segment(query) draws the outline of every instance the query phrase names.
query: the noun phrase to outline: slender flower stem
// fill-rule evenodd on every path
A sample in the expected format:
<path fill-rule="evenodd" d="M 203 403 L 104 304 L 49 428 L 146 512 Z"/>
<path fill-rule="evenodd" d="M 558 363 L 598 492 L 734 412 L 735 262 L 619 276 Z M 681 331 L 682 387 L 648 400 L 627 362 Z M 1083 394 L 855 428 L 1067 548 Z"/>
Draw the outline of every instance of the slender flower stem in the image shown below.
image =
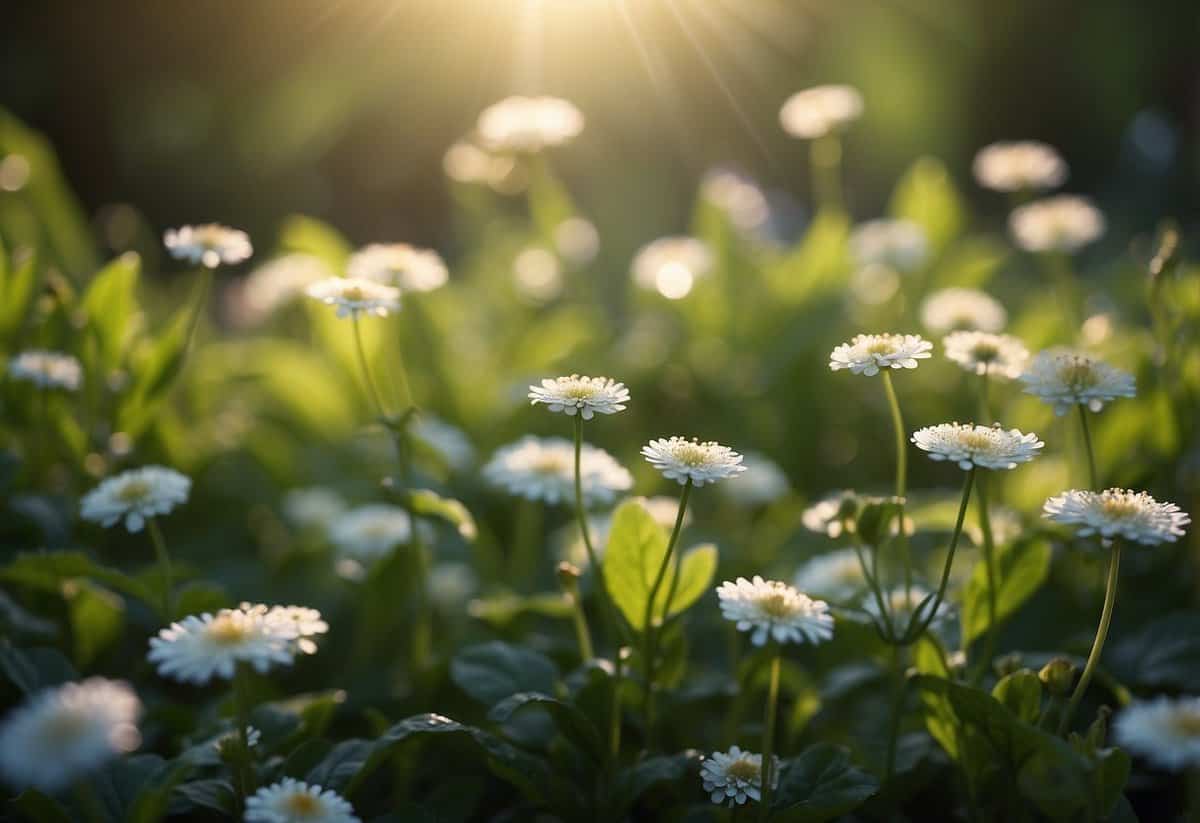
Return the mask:
<path fill-rule="evenodd" d="M 588 558 L 589 566 L 603 617 L 604 627 L 614 645 L 619 646 L 617 618 L 613 610 L 603 576 L 601 561 L 596 552 L 591 536 L 584 503 L 582 484 L 581 462 L 583 422 L 582 415 L 578 413 L 573 416 L 574 434 L 574 475 L 575 513 Z"/>
<path fill-rule="evenodd" d="M 1085 405 L 1078 405 L 1079 416 L 1088 465 L 1089 471 L 1089 478 L 1092 490 L 1097 491 L 1101 489 L 1087 417 L 1087 411 Z"/>
<path fill-rule="evenodd" d="M 382 417 L 387 418 L 387 411 L 381 394 L 371 372 L 362 339 L 358 313 L 353 313 L 352 318 L 352 323 L 356 352 L 363 375 L 376 411 Z"/>
<path fill-rule="evenodd" d="M 249 746 L 248 731 L 250 711 L 248 687 L 249 671 L 245 663 L 238 663 L 234 673 L 233 686 L 237 732 L 241 747 L 235 783 L 237 792 L 238 809 L 244 811 L 246 799 L 254 790 L 254 780 L 252 771 L 249 767 Z"/>
<path fill-rule="evenodd" d="M 902 717 L 906 686 L 901 655 L 902 647 L 897 643 L 891 647 L 891 668 L 894 684 L 889 726 L 889 732 L 885 760 L 885 782 L 894 775 L 897 746 Z"/>
<path fill-rule="evenodd" d="M 981 474 L 978 484 L 979 489 L 977 504 L 980 528 L 982 533 L 984 559 L 987 583 L 987 595 L 988 625 L 985 649 L 981 662 L 980 674 L 986 671 L 995 653 L 998 632 L 997 619 L 998 582 L 993 531 L 991 527 L 987 498 L 987 484 Z"/>
<path fill-rule="evenodd" d="M 165 619 L 169 624 L 173 618 L 172 575 L 172 567 L 170 558 L 163 535 L 155 517 L 148 517 L 146 521 L 147 530 L 153 544 L 162 577 L 163 593 L 162 611 Z"/>
<path fill-rule="evenodd" d="M 901 558 L 903 563 L 906 596 L 911 590 L 912 580 L 912 566 L 908 543 L 905 510 L 905 504 L 907 481 L 907 442 L 906 431 L 897 395 L 889 371 L 885 369 L 882 373 L 886 396 L 889 404 L 894 432 L 896 453 L 895 493 L 899 505 L 898 523 L 899 529 L 898 540 L 901 550 Z"/>
<path fill-rule="evenodd" d="M 965 516 L 976 470 L 973 466 L 966 474 L 962 495 L 954 529 L 944 565 L 938 589 L 932 600 L 928 597 L 914 610 L 906 629 L 901 638 L 900 645 L 908 645 L 917 640 L 926 630 L 933 621 L 943 601 L 956 549 L 962 533 Z M 933 603 L 925 616 L 925 605 Z"/>
<path fill-rule="evenodd" d="M 581 658 L 585 663 L 594 658 L 594 652 L 590 632 L 581 596 L 578 579 L 580 573 L 578 569 L 571 564 L 564 561 L 558 566 L 558 579 L 565 596 L 569 599 L 572 607 L 574 628 Z"/>
<path fill-rule="evenodd" d="M 772 786 L 774 779 L 774 744 L 777 719 L 778 698 L 781 672 L 781 650 L 777 642 L 771 641 L 770 647 L 771 661 L 763 736 L 761 779 L 762 783 L 760 811 L 760 820 L 764 821 L 768 819 L 771 813 L 772 793 Z"/>
<path fill-rule="evenodd" d="M 621 705 L 621 688 L 625 670 L 625 664 L 632 654 L 632 648 L 625 646 L 616 649 L 614 664 L 614 676 L 612 700 L 610 709 L 609 746 L 611 761 L 615 766 L 618 761 L 621 743 L 622 718 Z"/>
<path fill-rule="evenodd" d="M 1100 619 L 1091 651 L 1082 674 L 1061 717 L 1058 730 L 1059 735 L 1065 734 L 1069 727 L 1071 719 L 1088 686 L 1100 659 L 1111 622 L 1116 596 L 1119 572 L 1120 554 L 1120 543 L 1113 539 L 1110 551 L 1110 562 L 1106 584 L 1105 596 Z"/>
<path fill-rule="evenodd" d="M 818 210 L 840 212 L 845 210 L 841 179 L 842 148 L 840 139 L 834 135 L 828 135 L 812 141 L 810 145 L 810 168 L 815 197 Z"/>
<path fill-rule="evenodd" d="M 989 378 L 986 372 L 980 376 L 979 410 L 980 414 L 980 418 L 979 422 L 984 425 L 989 425 L 992 416 L 990 411 L 989 396 Z"/>

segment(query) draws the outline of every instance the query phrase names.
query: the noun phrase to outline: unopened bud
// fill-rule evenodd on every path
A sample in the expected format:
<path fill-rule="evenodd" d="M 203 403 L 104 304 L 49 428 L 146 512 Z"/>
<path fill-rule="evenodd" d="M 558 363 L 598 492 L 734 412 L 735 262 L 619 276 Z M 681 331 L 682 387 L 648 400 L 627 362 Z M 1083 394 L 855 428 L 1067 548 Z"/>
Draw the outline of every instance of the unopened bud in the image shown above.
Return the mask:
<path fill-rule="evenodd" d="M 1022 668 L 1022 656 L 1018 653 L 1014 652 L 1002 656 L 996 659 L 994 663 L 994 668 L 997 674 L 1002 677 L 1015 672 Z"/>
<path fill-rule="evenodd" d="M 1076 673 L 1076 667 L 1069 659 L 1061 657 L 1055 657 L 1043 666 L 1037 675 L 1050 694 L 1056 696 L 1063 696 L 1069 693 L 1073 684 Z"/>
<path fill-rule="evenodd" d="M 581 569 L 570 562 L 562 561 L 557 566 L 556 573 L 560 584 L 566 591 L 573 591 L 576 589 L 578 580 L 583 574 Z"/>

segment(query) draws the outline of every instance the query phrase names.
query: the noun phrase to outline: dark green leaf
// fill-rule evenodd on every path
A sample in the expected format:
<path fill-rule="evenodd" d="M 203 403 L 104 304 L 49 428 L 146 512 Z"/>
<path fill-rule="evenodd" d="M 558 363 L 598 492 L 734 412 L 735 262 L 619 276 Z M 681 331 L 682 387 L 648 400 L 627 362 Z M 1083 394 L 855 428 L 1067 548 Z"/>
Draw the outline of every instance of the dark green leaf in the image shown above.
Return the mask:
<path fill-rule="evenodd" d="M 450 667 L 451 678 L 463 691 L 480 702 L 490 706 L 516 693 L 530 691 L 554 694 L 559 672 L 554 662 L 534 650 L 497 641 L 468 647 L 453 658 Z"/>
<path fill-rule="evenodd" d="M 854 766 L 846 750 L 821 742 L 807 749 L 799 756 L 783 763 L 778 789 L 774 797 L 774 808 L 782 811 L 773 818 L 791 823 L 819 823 L 837 818 L 857 808 L 878 790 L 878 781 L 872 776 Z"/>
<path fill-rule="evenodd" d="M 141 267 L 141 260 L 136 253 L 127 253 L 110 262 L 95 275 L 83 296 L 80 305 L 91 345 L 95 346 L 96 356 L 94 366 L 100 369 L 100 375 L 107 374 L 119 366 L 131 325 L 131 319 L 137 308 L 136 289 Z"/>
<path fill-rule="evenodd" d="M 58 802 L 44 794 L 33 789 L 29 789 L 9 800 L 7 805 L 14 812 L 16 820 L 26 820 L 32 823 L 73 823 L 72 819 L 64 808 Z"/>
<path fill-rule="evenodd" d="M 8 640 L 0 640 L 0 670 L 9 681 L 26 695 L 33 694 L 45 688 L 77 679 L 78 675 L 69 662 L 60 652 L 52 648 L 19 649 L 12 646 Z"/>
<path fill-rule="evenodd" d="M 65 588 L 68 599 L 68 608 L 73 635 L 75 661 L 81 667 L 85 667 L 110 645 L 121 636 L 124 625 L 124 602 L 120 597 L 105 589 L 85 580 L 77 581 Z"/>
<path fill-rule="evenodd" d="M 224 815 L 231 815 L 233 811 L 235 796 L 232 784 L 224 778 L 213 778 L 183 783 L 174 788 L 171 805 L 171 814 L 185 814 L 197 808 L 212 810 Z"/>
<path fill-rule="evenodd" d="M 121 572 L 98 564 L 82 552 L 74 551 L 27 553 L 20 554 L 6 566 L 0 568 L 0 580 L 11 583 L 50 592 L 60 592 L 64 582 L 77 578 L 87 578 L 147 603 L 156 603 L 157 599 L 151 589 L 143 583 Z"/>
<path fill-rule="evenodd" d="M 615 782 L 612 800 L 612 819 L 623 819 L 628 812 L 642 795 L 655 786 L 664 783 L 674 783 L 684 780 L 690 771 L 698 767 L 700 760 L 700 754 L 693 749 L 673 755 L 651 756 L 643 759 L 619 772 Z"/>
<path fill-rule="evenodd" d="M 1002 678 L 992 690 L 992 696 L 1022 721 L 1032 724 L 1037 722 L 1041 708 L 1042 686 L 1037 674 L 1028 669 L 1021 669 Z"/>
<path fill-rule="evenodd" d="M 998 583 L 996 595 L 996 619 L 1000 623 L 1011 617 L 1028 598 L 1032 596 L 1045 580 L 1049 572 L 1051 553 L 1050 544 L 1040 537 L 1018 541 L 998 549 L 996 560 Z M 989 615 L 986 566 L 982 558 L 975 566 L 964 590 L 962 623 L 963 645 L 967 645 L 987 631 Z"/>
<path fill-rule="evenodd" d="M 574 706 L 545 694 L 534 692 L 521 692 L 513 695 L 496 704 L 489 713 L 489 719 L 496 724 L 507 724 L 517 713 L 532 707 L 545 711 L 552 719 L 560 733 L 596 762 L 601 764 L 608 756 L 600 735 L 592 721 Z"/>
<path fill-rule="evenodd" d="M 859 510 L 856 521 L 856 530 L 859 537 L 866 545 L 877 547 L 890 537 L 892 525 L 901 512 L 900 500 L 894 498 L 868 499 Z"/>

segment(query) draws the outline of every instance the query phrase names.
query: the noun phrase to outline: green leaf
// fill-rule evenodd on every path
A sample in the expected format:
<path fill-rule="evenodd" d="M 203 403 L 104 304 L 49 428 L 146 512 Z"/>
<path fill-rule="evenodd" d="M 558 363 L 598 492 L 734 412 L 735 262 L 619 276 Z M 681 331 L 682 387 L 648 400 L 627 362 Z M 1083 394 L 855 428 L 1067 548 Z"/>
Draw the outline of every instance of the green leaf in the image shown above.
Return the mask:
<path fill-rule="evenodd" d="M 24 694 L 33 694 L 43 689 L 76 679 L 78 675 L 70 663 L 58 650 L 51 648 L 20 649 L 13 647 L 6 638 L 0 641 L 0 670 L 6 678 Z"/>
<path fill-rule="evenodd" d="M 119 571 L 97 564 L 83 552 L 75 551 L 22 553 L 6 566 L 0 568 L 0 581 L 54 593 L 62 592 L 62 583 L 77 578 L 87 578 L 147 603 L 157 603 L 156 595 L 147 585 Z"/>
<path fill-rule="evenodd" d="M 869 546 L 877 547 L 890 537 L 892 524 L 901 513 L 901 501 L 896 498 L 870 498 L 865 500 L 856 518 L 856 531 L 860 540 Z"/>
<path fill-rule="evenodd" d="M 847 254 L 847 242 L 850 229 L 849 218 L 840 210 L 822 210 L 813 219 L 798 247 L 789 253 L 778 263 L 766 269 L 764 273 L 770 285 L 771 292 L 789 303 L 796 303 L 822 293 L 843 288 L 850 270 Z"/>
<path fill-rule="evenodd" d="M 932 251 L 938 252 L 960 233 L 965 226 L 966 214 L 963 202 L 945 166 L 937 159 L 930 157 L 920 157 L 898 181 L 892 196 L 889 211 L 893 217 L 908 220 L 920 226 L 924 231 Z"/>
<path fill-rule="evenodd" d="M 35 256 L 29 252 L 24 258 L 9 265 L 6 259 L 0 266 L 0 272 L 5 273 L 0 279 L 0 341 L 15 345 L 19 343 L 20 333 L 30 315 L 31 303 L 36 291 L 38 276 Z M 4 254 L 4 250 L 0 247 L 0 259 Z"/>
<path fill-rule="evenodd" d="M 472 600 L 467 607 L 469 615 L 502 629 L 517 618 L 525 614 L 533 614 L 555 619 L 568 619 L 574 613 L 570 599 L 561 593 L 543 593 L 524 596 L 508 592 L 485 596 Z"/>
<path fill-rule="evenodd" d="M 327 224 L 316 219 L 303 215 L 292 215 L 285 219 L 280 232 L 280 243 L 281 251 L 311 255 L 320 259 L 335 272 L 341 272 L 351 252 L 350 244 L 338 231 Z"/>
<path fill-rule="evenodd" d="M 663 528 L 637 500 L 626 500 L 614 512 L 603 565 L 604 582 L 614 602 L 631 626 L 637 631 L 644 631 L 647 606 L 651 588 L 666 551 L 668 536 Z M 668 570 L 661 588 L 665 589 L 672 573 Z"/>
<path fill-rule="evenodd" d="M 612 814 L 605 819 L 620 820 L 625 819 L 629 811 L 641 796 L 652 788 L 663 783 L 674 783 L 684 780 L 688 773 L 698 766 L 700 755 L 696 750 L 688 750 L 677 754 L 652 756 L 645 758 L 619 772 L 613 789 L 611 803 Z"/>
<path fill-rule="evenodd" d="M 774 800 L 774 808 L 782 811 L 773 815 L 773 819 L 795 823 L 822 823 L 846 814 L 859 806 L 880 788 L 877 779 L 851 764 L 849 753 L 840 747 L 819 743 L 806 749 L 800 756 L 784 762 Z"/>
<path fill-rule="evenodd" d="M 962 754 L 957 717 L 949 700 L 945 695 L 931 690 L 920 691 L 920 698 L 925 710 L 925 725 L 930 734 L 953 760 L 959 760 Z M 916 669 L 922 674 L 944 679 L 950 679 L 950 672 L 946 665 L 937 642 L 924 635 L 915 646 L 914 661 Z"/>
<path fill-rule="evenodd" d="M 496 641 L 468 647 L 454 657 L 450 665 L 451 680 L 467 694 L 480 702 L 490 706 L 518 692 L 531 692 L 554 693 L 558 678 L 558 669 L 550 659 L 531 649 Z"/>
<path fill-rule="evenodd" d="M 996 618 L 999 624 L 1011 617 L 1028 598 L 1032 596 L 1045 580 L 1049 572 L 1051 553 L 1050 544 L 1042 538 L 1029 538 L 997 549 L 996 568 L 998 583 L 996 598 Z M 986 566 L 982 558 L 975 566 L 965 588 L 963 599 L 962 631 L 964 648 L 987 631 L 989 617 Z"/>
<path fill-rule="evenodd" d="M 1191 690 L 1200 679 L 1200 616 L 1193 612 L 1179 612 L 1164 616 L 1150 622 L 1133 635 L 1114 645 L 1111 652 L 1105 651 L 1105 664 L 1120 681 L 1158 689 Z"/>
<path fill-rule="evenodd" d="M 64 808 L 58 802 L 46 795 L 33 789 L 29 789 L 9 800 L 7 805 L 16 813 L 15 819 L 26 820 L 36 823 L 72 823 L 72 819 Z"/>
<path fill-rule="evenodd" d="M 68 607 L 74 643 L 74 654 L 76 662 L 81 668 L 87 666 L 105 649 L 120 637 L 124 626 L 124 602 L 120 597 L 107 590 L 85 580 L 68 587 Z"/>
<path fill-rule="evenodd" d="M 607 758 L 607 751 L 599 733 L 591 720 L 573 705 L 539 692 L 522 692 L 510 696 L 493 706 L 488 715 L 490 721 L 499 724 L 507 723 L 520 712 L 532 707 L 545 711 L 551 718 L 562 735 L 569 740 L 596 763 L 603 763 Z"/>
<path fill-rule="evenodd" d="M 305 777 L 306 782 L 327 787 L 339 787 L 347 785 L 359 774 L 376 749 L 376 744 L 370 741 L 358 739 L 350 739 L 335 744 L 324 757 Z"/>
<path fill-rule="evenodd" d="M 235 794 L 232 784 L 225 778 L 212 778 L 184 783 L 174 787 L 171 806 L 171 814 L 184 814 L 199 809 L 207 809 L 229 817 L 233 812 Z"/>
<path fill-rule="evenodd" d="M 1037 723 L 1041 710 L 1042 686 L 1037 674 L 1028 669 L 1021 669 L 1002 678 L 997 682 L 992 691 L 992 696 L 1022 721 L 1032 724 Z"/>
<path fill-rule="evenodd" d="M 473 541 L 478 537 L 478 531 L 474 518 L 463 503 L 455 499 L 445 498 L 430 490 L 418 489 L 411 492 L 410 499 L 415 514 L 440 518 L 455 526 L 459 534 L 464 540 Z"/>
<path fill-rule="evenodd" d="M 714 544 L 702 544 L 685 551 L 678 563 L 678 581 L 667 617 L 684 612 L 708 591 L 717 567 L 718 559 L 718 550 Z M 658 597 L 660 605 L 654 610 L 660 614 L 666 607 L 668 583 Z"/>
<path fill-rule="evenodd" d="M 137 254 L 130 252 L 110 262 L 95 275 L 82 298 L 80 308 L 91 343 L 96 347 L 96 357 L 93 365 L 101 369 L 101 374 L 106 374 L 119 366 L 131 326 L 131 320 L 137 308 L 136 289 L 141 267 L 141 260 Z"/>

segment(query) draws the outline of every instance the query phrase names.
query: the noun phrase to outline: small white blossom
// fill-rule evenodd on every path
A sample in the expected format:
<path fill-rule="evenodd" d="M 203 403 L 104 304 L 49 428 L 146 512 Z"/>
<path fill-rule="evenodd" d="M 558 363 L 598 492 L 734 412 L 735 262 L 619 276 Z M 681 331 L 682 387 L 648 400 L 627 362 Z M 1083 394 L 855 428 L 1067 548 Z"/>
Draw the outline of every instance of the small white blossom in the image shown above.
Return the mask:
<path fill-rule="evenodd" d="M 1007 313 L 1002 304 L 991 296 L 979 290 L 962 288 L 946 288 L 933 293 L 921 303 L 921 323 L 932 332 L 946 332 L 956 330 L 975 330 L 994 333 L 1001 331 L 1007 323 Z"/>
<path fill-rule="evenodd" d="M 532 405 L 543 404 L 552 412 L 560 412 L 573 416 L 578 412 L 583 420 L 591 420 L 596 413 L 610 415 L 625 410 L 630 394 L 624 384 L 605 377 L 590 377 L 574 374 L 567 376 L 542 380 L 541 386 L 530 386 L 529 397 Z"/>
<path fill-rule="evenodd" d="M 906 589 L 903 584 L 883 593 L 885 606 L 895 628 L 901 631 L 905 629 L 913 613 L 931 593 L 923 587 L 915 584 Z M 877 619 L 885 619 L 880 612 L 878 603 L 874 594 L 870 593 L 866 595 L 863 605 L 866 611 Z M 949 617 L 950 613 L 950 604 L 944 600 L 938 606 L 932 622 L 936 623 Z M 922 620 L 928 619 L 933 598 L 920 612 Z"/>
<path fill-rule="evenodd" d="M 545 148 L 565 144 L 579 135 L 584 128 L 584 117 L 577 107 L 568 101 L 552 97 L 529 97 L 513 96 L 491 105 L 480 114 L 477 123 L 477 131 L 481 142 L 488 150 L 511 153 L 537 153 Z"/>
<path fill-rule="evenodd" d="M 766 505 L 790 494 L 791 486 L 787 476 L 779 465 L 761 453 L 749 452 L 743 455 L 743 465 L 746 470 L 738 483 L 723 486 L 722 491 L 734 502 L 747 506 Z"/>
<path fill-rule="evenodd" d="M 326 529 L 332 522 L 346 511 L 348 505 L 339 493 L 332 489 L 324 487 L 309 487 L 289 490 L 284 496 L 282 504 L 284 515 L 291 524 L 302 529 Z"/>
<path fill-rule="evenodd" d="M 727 752 L 714 752 L 701 763 L 700 775 L 704 789 L 710 796 L 712 802 L 719 805 L 727 802 L 730 807 L 745 804 L 748 800 L 761 801 L 762 775 L 762 755 L 744 751 L 734 744 Z M 777 788 L 780 769 L 778 757 L 774 757 L 772 764 L 772 789 Z"/>
<path fill-rule="evenodd" d="M 981 186 L 1000 192 L 1027 192 L 1056 188 L 1066 180 L 1068 171 L 1067 165 L 1061 156 L 1053 147 L 1038 141 L 995 142 L 980 150 L 974 158 L 973 167 L 974 176 Z"/>
<path fill-rule="evenodd" d="M 898 271 L 905 272 L 917 269 L 927 260 L 929 252 L 928 243 L 924 230 L 918 225 L 908 220 L 880 219 L 865 222 L 856 227 L 850 236 L 849 242 L 851 253 L 860 266 L 883 265 Z"/>
<path fill-rule="evenodd" d="M 383 317 L 400 309 L 400 301 L 401 293 L 399 289 L 368 280 L 334 277 L 311 284 L 306 290 L 306 295 L 324 304 L 336 307 L 336 314 L 339 318 L 356 317 L 361 313 Z"/>
<path fill-rule="evenodd" d="M 565 284 L 562 267 L 558 257 L 550 251 L 540 246 L 531 246 L 521 250 L 513 260 L 513 275 L 514 283 L 521 296 L 534 303 L 545 303 L 557 298 L 562 292 Z"/>
<path fill-rule="evenodd" d="M 448 273 L 445 263 L 437 252 L 401 243 L 388 244 L 370 244 L 354 253 L 349 259 L 346 272 L 348 278 L 371 281 L 400 289 L 401 293 L 432 291 L 444 285 L 448 279 Z"/>
<path fill-rule="evenodd" d="M 865 587 L 867 582 L 855 548 L 844 548 L 813 557 L 797 571 L 793 582 L 796 589 L 807 592 L 836 601 L 845 601 L 858 595 Z"/>
<path fill-rule="evenodd" d="M 594 224 L 588 220 L 580 217 L 571 217 L 561 222 L 554 230 L 554 244 L 557 251 L 563 258 L 576 265 L 586 265 L 594 260 L 600 249 L 600 237 Z"/>
<path fill-rule="evenodd" d="M 1050 349 L 1038 353 L 1020 378 L 1025 385 L 1025 392 L 1053 405 L 1057 415 L 1064 415 L 1075 405 L 1083 405 L 1093 412 L 1099 412 L 1105 403 L 1120 397 L 1134 397 L 1136 393 L 1135 379 L 1132 375 L 1085 354 L 1064 349 Z"/>
<path fill-rule="evenodd" d="M 1013 379 L 1020 377 L 1030 356 L 1028 351 L 1020 340 L 1012 336 L 978 331 L 956 331 L 945 337 L 943 343 L 946 357 L 971 373 Z"/>
<path fill-rule="evenodd" d="M 233 677 L 239 664 L 244 664 L 263 674 L 276 665 L 291 665 L 296 651 L 296 634 L 285 621 L 268 619 L 266 607 L 247 609 L 222 609 L 215 616 L 209 613 L 187 617 L 161 630 L 156 637 L 151 638 L 148 659 L 162 676 L 197 685 L 207 684 L 214 676 L 227 680 Z"/>
<path fill-rule="evenodd" d="M 574 500 L 574 444 L 564 438 L 541 438 L 526 436 L 516 442 L 498 449 L 482 470 L 484 478 L 494 486 L 526 499 L 553 504 L 565 503 Z M 587 506 L 612 503 L 618 494 L 632 488 L 633 476 L 606 452 L 584 443 L 581 450 L 580 472 L 584 502 Z"/>
<path fill-rule="evenodd" d="M 1118 714 L 1113 724 L 1113 733 L 1117 743 L 1137 755 L 1145 758 L 1159 768 L 1176 771 L 1200 765 L 1200 698 L 1189 696 L 1174 698 L 1160 696 L 1154 700 L 1133 702 Z"/>
<path fill-rule="evenodd" d="M 241 741 L 238 729 L 234 728 L 217 736 L 212 744 L 219 754 L 224 754 L 229 747 L 240 747 Z M 249 725 L 245 727 L 247 747 L 252 748 L 258 746 L 261 741 L 261 731 L 253 726 Z"/>
<path fill-rule="evenodd" d="M 802 139 L 816 139 L 840 131 L 846 126 L 860 117 L 863 111 L 863 98 L 856 88 L 846 85 L 823 85 L 801 91 L 788 98 L 780 110 L 780 121 L 785 132 L 794 137 Z"/>
<path fill-rule="evenodd" d="M 82 371 L 79 361 L 72 356 L 58 352 L 42 350 L 28 350 L 18 354 L 9 361 L 8 375 L 11 379 L 29 382 L 43 389 L 62 389 L 68 391 L 75 391 L 79 388 L 82 377 Z"/>
<path fill-rule="evenodd" d="M 853 523 L 852 519 L 857 511 L 860 497 L 852 490 L 841 490 L 829 493 L 808 507 L 802 514 L 802 524 L 811 531 L 821 533 L 836 539 L 846 530 L 848 520 Z"/>
<path fill-rule="evenodd" d="M 159 466 L 147 466 L 127 471 L 106 479 L 82 498 L 80 514 L 84 519 L 99 523 L 106 528 L 114 525 L 123 518 L 126 529 L 131 532 L 141 531 L 147 518 L 164 515 L 187 501 L 191 485 L 190 478 L 174 470 Z"/>
<path fill-rule="evenodd" d="M 829 613 L 828 604 L 820 600 L 814 600 L 787 584 L 779 581 L 767 581 L 756 575 L 751 581 L 741 576 L 735 582 L 725 581 L 717 589 L 722 615 L 725 619 L 735 623 L 738 630 L 751 632 L 751 642 L 758 646 L 765 645 L 770 638 L 780 643 L 818 643 L 831 639 L 833 634 L 833 618 Z"/>
<path fill-rule="evenodd" d="M 525 182 L 518 173 L 518 165 L 511 156 L 494 154 L 466 140 L 461 140 L 454 143 L 443 156 L 443 169 L 449 178 L 461 183 L 486 185 L 498 191 L 509 193 L 518 192 Z"/>
<path fill-rule="evenodd" d="M 919 360 L 931 357 L 932 344 L 918 335 L 884 334 L 858 334 L 849 342 L 837 346 L 830 355 L 830 367 L 833 371 L 848 369 L 855 374 L 874 376 L 882 369 L 916 369 Z"/>
<path fill-rule="evenodd" d="M 324 789 L 318 785 L 305 783 L 289 777 L 258 790 L 246 800 L 244 823 L 361 823 L 349 802 L 331 789 Z"/>
<path fill-rule="evenodd" d="M 462 612 L 471 596 L 478 590 L 479 579 L 469 564 L 453 562 L 439 564 L 431 570 L 428 583 L 431 600 L 445 612 L 457 614 Z"/>
<path fill-rule="evenodd" d="M 1105 232 L 1105 220 L 1102 213 L 1087 199 L 1070 195 L 1058 195 L 1021 206 L 1013 210 L 1009 218 L 1009 228 L 1019 246 L 1028 252 L 1057 252 L 1072 253 L 1098 239 Z"/>
<path fill-rule="evenodd" d="M 313 654 L 318 650 L 314 638 L 328 632 L 329 627 L 318 610 L 299 606 L 274 606 L 270 607 L 242 602 L 239 607 L 244 612 L 257 612 L 262 615 L 272 632 L 291 638 L 294 644 L 294 650 L 304 654 Z"/>
<path fill-rule="evenodd" d="M 746 469 L 742 464 L 743 456 L 729 448 L 712 441 L 701 441 L 675 436 L 668 439 L 652 440 L 640 450 L 644 458 L 668 479 L 675 480 L 682 486 L 689 480 L 697 487 L 741 474 Z"/>
<path fill-rule="evenodd" d="M 998 469 L 1011 469 L 1038 456 L 1045 444 L 1033 433 L 1025 434 L 1016 429 L 1005 430 L 997 424 L 992 426 L 952 423 L 945 423 L 920 429 L 911 435 L 911 442 L 928 453 L 932 460 L 954 462 L 965 471 L 973 468 Z"/>
<path fill-rule="evenodd" d="M 249 258 L 253 252 L 249 237 L 245 232 L 217 224 L 186 225 L 176 229 L 168 229 L 164 236 L 164 243 L 172 257 L 202 264 L 208 268 L 215 268 L 223 264 L 236 264 Z"/>
<path fill-rule="evenodd" d="M 394 505 L 383 503 L 375 503 L 354 508 L 334 520 L 329 529 L 329 538 L 340 555 L 358 560 L 374 560 L 389 554 L 399 545 L 406 544 L 412 539 L 412 527 L 410 517 L 404 509 Z"/>
<path fill-rule="evenodd" d="M 671 236 L 657 239 L 639 249 L 633 261 L 632 272 L 634 282 L 641 288 L 656 291 L 664 297 L 675 300 L 681 299 L 691 292 L 695 281 L 707 275 L 714 265 L 713 255 L 707 244 L 696 238 L 685 236 Z"/>
<path fill-rule="evenodd" d="M 748 177 L 733 171 L 722 169 L 714 169 L 705 174 L 701 184 L 700 194 L 703 199 L 720 209 L 734 226 L 744 232 L 757 232 L 765 227 L 770 217 L 770 206 L 766 195 L 761 187 Z"/>
<path fill-rule="evenodd" d="M 0 727 L 0 771 L 6 783 L 18 790 L 31 787 L 48 792 L 59 790 L 118 756 L 137 748 L 141 740 L 137 725 L 143 705 L 127 683 L 94 677 L 83 681 L 42 690 L 8 713 Z"/>
<path fill-rule="evenodd" d="M 1154 545 L 1166 542 L 1175 542 L 1186 533 L 1184 527 L 1190 523 L 1190 516 L 1173 503 L 1156 501 L 1149 493 L 1117 488 L 1112 488 L 1101 492 L 1086 490 L 1070 490 L 1048 499 L 1043 506 L 1044 517 L 1060 523 L 1076 526 L 1076 535 L 1084 537 L 1098 534 L 1106 540 L 1118 537 L 1145 545 Z"/>

